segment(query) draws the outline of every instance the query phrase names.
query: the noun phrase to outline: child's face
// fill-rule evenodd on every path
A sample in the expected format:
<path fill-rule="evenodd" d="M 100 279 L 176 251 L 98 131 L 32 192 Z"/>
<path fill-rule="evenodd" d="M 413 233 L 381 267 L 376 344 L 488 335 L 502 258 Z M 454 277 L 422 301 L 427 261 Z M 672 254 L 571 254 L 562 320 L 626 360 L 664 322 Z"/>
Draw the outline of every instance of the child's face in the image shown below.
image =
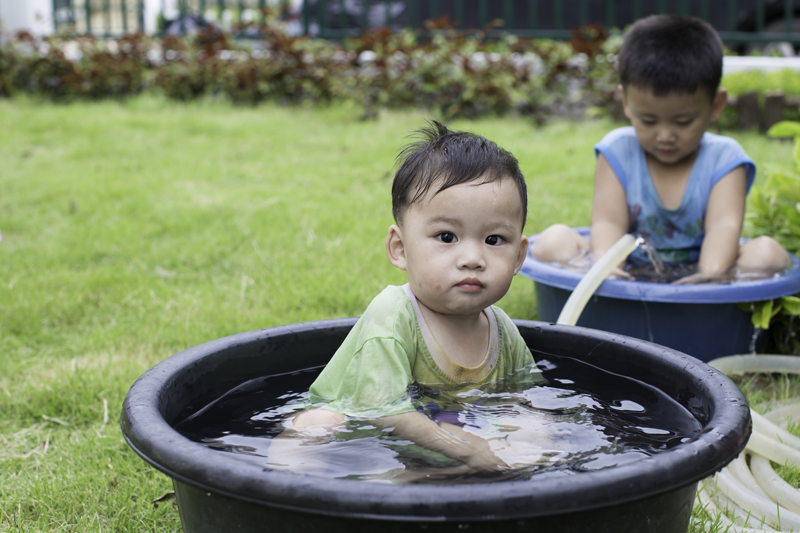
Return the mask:
<path fill-rule="evenodd" d="M 500 299 L 508 291 L 513 275 L 517 273 L 523 262 L 527 249 L 528 239 L 522 235 L 522 205 L 518 189 L 511 178 L 504 178 L 488 183 L 471 182 L 454 186 L 437 193 L 435 185 L 420 199 L 407 208 L 401 226 L 391 226 L 387 240 L 387 253 L 392 264 L 406 271 L 411 288 L 418 300 L 428 308 L 439 313 L 464 315 L 479 312 Z"/>
<path fill-rule="evenodd" d="M 692 93 L 672 92 L 663 96 L 655 96 L 651 89 L 634 86 L 628 86 L 623 92 L 623 103 L 626 116 L 630 119 L 640 143 L 646 152 L 660 162 L 666 165 L 677 164 L 695 153 L 710 122 L 718 117 L 725 105 L 727 97 L 724 89 L 719 91 L 712 101 L 706 91 L 701 88 Z"/>

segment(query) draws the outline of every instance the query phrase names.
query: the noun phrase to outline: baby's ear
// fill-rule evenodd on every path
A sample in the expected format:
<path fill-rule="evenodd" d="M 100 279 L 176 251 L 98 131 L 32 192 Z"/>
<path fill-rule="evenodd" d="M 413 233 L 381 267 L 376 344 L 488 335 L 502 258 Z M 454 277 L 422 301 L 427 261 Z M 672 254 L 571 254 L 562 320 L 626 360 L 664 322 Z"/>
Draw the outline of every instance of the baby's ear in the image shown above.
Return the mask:
<path fill-rule="evenodd" d="M 526 257 L 529 243 L 529 241 L 527 237 L 523 235 L 520 242 L 517 261 L 515 266 L 514 273 L 517 274 L 521 268 Z"/>
<path fill-rule="evenodd" d="M 389 227 L 386 243 L 386 249 L 388 258 L 391 264 L 401 270 L 405 271 L 407 267 L 407 262 L 401 229 L 398 225 L 393 225 Z"/>

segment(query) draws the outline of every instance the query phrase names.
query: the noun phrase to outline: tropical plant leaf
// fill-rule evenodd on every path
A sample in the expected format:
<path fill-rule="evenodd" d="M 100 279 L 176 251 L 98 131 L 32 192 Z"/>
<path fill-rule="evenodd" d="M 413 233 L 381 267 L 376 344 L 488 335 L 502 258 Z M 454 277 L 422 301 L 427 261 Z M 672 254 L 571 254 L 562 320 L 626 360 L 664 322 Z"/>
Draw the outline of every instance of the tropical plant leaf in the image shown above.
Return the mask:
<path fill-rule="evenodd" d="M 790 137 L 795 138 L 800 136 L 800 123 L 792 121 L 782 121 L 775 124 L 768 130 L 767 134 L 772 137 L 781 137 L 785 138 Z"/>
<path fill-rule="evenodd" d="M 800 136 L 795 137 L 793 156 L 797 167 L 800 167 Z"/>
<path fill-rule="evenodd" d="M 769 329 L 770 320 L 772 320 L 773 300 L 765 300 L 767 301 L 753 302 L 750 304 L 752 311 L 751 320 L 755 328 L 759 328 L 764 330 Z"/>
<path fill-rule="evenodd" d="M 800 297 L 796 296 L 788 296 L 781 298 L 782 307 L 785 313 L 791 315 L 800 315 Z"/>
<path fill-rule="evenodd" d="M 749 199 L 749 211 L 746 217 L 746 229 L 750 236 L 768 235 L 779 241 L 785 249 L 796 254 L 800 252 L 800 121 L 783 121 L 773 126 L 767 133 L 774 137 L 794 137 L 795 168 L 768 168 L 766 181 L 759 187 L 754 187 Z M 800 294 L 793 296 L 787 296 L 773 301 L 755 302 L 738 306 L 744 310 L 752 310 L 751 320 L 755 328 L 767 329 L 772 325 L 768 351 L 772 353 L 799 354 L 800 343 L 795 336 L 797 318 L 800 314 Z"/>
<path fill-rule="evenodd" d="M 753 313 L 754 311 L 754 306 L 753 302 L 741 302 L 743 303 L 738 303 L 736 304 L 739 309 L 745 312 L 748 312 Z"/>

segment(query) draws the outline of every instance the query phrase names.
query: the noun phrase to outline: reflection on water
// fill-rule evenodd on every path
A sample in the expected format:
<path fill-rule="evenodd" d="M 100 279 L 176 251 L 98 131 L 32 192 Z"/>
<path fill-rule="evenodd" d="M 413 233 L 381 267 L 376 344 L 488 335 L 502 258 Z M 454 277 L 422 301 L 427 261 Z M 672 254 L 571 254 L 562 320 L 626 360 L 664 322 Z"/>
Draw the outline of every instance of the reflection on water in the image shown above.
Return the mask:
<path fill-rule="evenodd" d="M 574 359 L 533 353 L 548 384 L 523 389 L 488 387 L 451 391 L 415 386 L 410 391 L 419 410 L 443 425 L 451 423 L 486 440 L 494 453 L 513 468 L 493 474 L 478 473 L 458 461 L 423 448 L 376 427 L 370 420 L 348 420 L 338 432 L 286 439 L 273 439 L 285 429 L 286 418 L 307 405 L 307 389 L 321 368 L 248 381 L 207 405 L 188 409 L 178 419 L 176 429 L 189 438 L 212 449 L 230 453 L 268 469 L 287 470 L 323 477 L 398 483 L 452 483 L 526 479 L 546 471 L 554 475 L 572 475 L 636 461 L 691 439 L 700 432 L 700 424 L 680 405 L 657 389 L 635 380 L 611 374 Z M 283 457 L 291 457 L 291 464 L 285 464 Z"/>

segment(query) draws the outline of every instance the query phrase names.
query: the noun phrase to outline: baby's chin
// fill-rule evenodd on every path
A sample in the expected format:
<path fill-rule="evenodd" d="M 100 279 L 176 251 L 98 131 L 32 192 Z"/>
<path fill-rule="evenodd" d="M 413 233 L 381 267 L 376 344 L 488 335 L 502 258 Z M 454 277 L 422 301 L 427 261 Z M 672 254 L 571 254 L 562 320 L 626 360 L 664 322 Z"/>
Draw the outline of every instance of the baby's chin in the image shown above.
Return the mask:
<path fill-rule="evenodd" d="M 494 302 L 487 303 L 483 302 L 470 305 L 461 303 L 451 303 L 427 300 L 429 301 L 422 300 L 417 297 L 419 303 L 420 303 L 430 310 L 438 314 L 455 317 L 460 316 L 466 317 L 480 313 L 487 307 L 494 304 Z"/>

